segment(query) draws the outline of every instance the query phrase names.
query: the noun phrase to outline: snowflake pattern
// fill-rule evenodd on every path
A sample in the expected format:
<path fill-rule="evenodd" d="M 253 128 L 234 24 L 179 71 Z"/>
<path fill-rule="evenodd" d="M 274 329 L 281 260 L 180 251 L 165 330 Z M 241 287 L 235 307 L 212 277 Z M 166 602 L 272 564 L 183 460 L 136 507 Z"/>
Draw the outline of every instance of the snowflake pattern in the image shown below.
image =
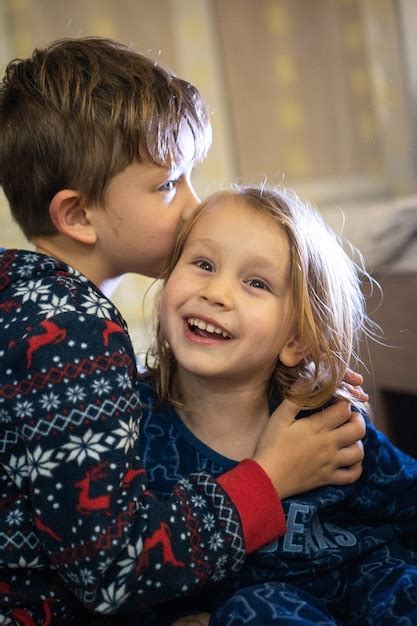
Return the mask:
<path fill-rule="evenodd" d="M 192 486 L 192 485 L 189 479 L 187 478 L 181 478 L 178 482 L 178 484 L 182 486 L 185 490 L 191 490 Z"/>
<path fill-rule="evenodd" d="M 81 570 L 80 568 L 80 577 L 83 585 L 87 586 L 88 585 L 92 585 L 96 583 L 96 578 L 93 574 L 91 570 L 86 568 L 82 568 Z"/>
<path fill-rule="evenodd" d="M 112 390 L 111 385 L 108 380 L 107 380 L 103 377 L 99 379 L 98 379 L 93 382 L 91 386 L 94 393 L 101 397 L 101 396 L 110 394 Z"/>
<path fill-rule="evenodd" d="M 111 432 L 119 438 L 119 443 L 117 444 L 117 448 L 124 448 L 125 453 L 128 453 L 129 449 L 134 447 L 139 435 L 139 425 L 137 420 L 132 417 L 128 423 L 119 420 L 119 428 Z"/>
<path fill-rule="evenodd" d="M 74 305 L 68 303 L 69 298 L 68 294 L 67 296 L 60 297 L 53 295 L 49 302 L 39 304 L 39 314 L 44 316 L 48 318 L 67 312 L 75 311 Z"/>
<path fill-rule="evenodd" d="M 16 526 L 20 526 L 23 520 L 23 514 L 21 511 L 17 510 L 12 510 L 9 514 L 6 519 L 6 522 L 11 526 L 15 525 Z"/>
<path fill-rule="evenodd" d="M 52 470 L 57 467 L 57 463 L 51 461 L 51 457 L 54 451 L 50 450 L 42 451 L 41 445 L 38 445 L 33 452 L 29 451 L 27 453 L 27 458 L 31 480 L 34 481 L 40 476 L 52 477 Z"/>
<path fill-rule="evenodd" d="M 129 575 L 135 568 L 137 564 L 138 559 L 143 551 L 143 541 L 141 537 L 140 537 L 134 546 L 128 546 L 127 551 L 129 557 L 119 562 L 120 571 L 117 577 L 125 577 Z"/>
<path fill-rule="evenodd" d="M 26 460 L 26 455 L 19 456 L 11 455 L 9 460 L 9 464 L 4 467 L 8 473 L 19 488 L 21 487 L 23 482 L 28 476 L 28 468 Z"/>
<path fill-rule="evenodd" d="M 223 568 L 226 566 L 228 559 L 227 555 L 223 554 L 224 555 L 219 556 L 217 560 L 216 567 L 217 568 Z"/>
<path fill-rule="evenodd" d="M 16 402 L 15 411 L 17 417 L 20 418 L 30 417 L 32 416 L 34 411 L 34 407 L 33 403 L 27 400 L 25 400 L 21 402 Z"/>
<path fill-rule="evenodd" d="M 0 422 L 2 422 L 4 424 L 10 423 L 12 420 L 12 418 L 8 411 L 5 409 L 0 409 Z"/>
<path fill-rule="evenodd" d="M 76 460 L 79 466 L 88 458 L 91 458 L 98 461 L 100 460 L 100 453 L 107 452 L 107 447 L 101 444 L 100 441 L 103 437 L 103 433 L 95 433 L 89 428 L 82 436 L 70 435 L 70 442 L 62 446 L 63 449 L 69 452 L 67 456 L 67 461 Z"/>
<path fill-rule="evenodd" d="M 86 391 L 81 385 L 77 384 L 67 388 L 65 392 L 67 400 L 73 404 L 76 404 L 85 400 L 86 395 Z"/>
<path fill-rule="evenodd" d="M 34 559 L 30 560 L 25 559 L 23 556 L 20 556 L 18 562 L 18 566 L 21 568 L 27 568 L 34 569 L 39 568 L 44 566 L 39 562 L 39 557 L 35 557 Z"/>
<path fill-rule="evenodd" d="M 122 605 L 129 595 L 124 584 L 119 587 L 118 588 L 114 582 L 110 586 L 102 591 L 103 602 L 96 608 L 97 612 L 105 614 L 109 613 L 113 611 Z"/>
<path fill-rule="evenodd" d="M 224 540 L 219 532 L 215 532 L 217 533 L 212 534 L 209 540 L 209 545 L 210 549 L 216 552 L 223 547 Z"/>
<path fill-rule="evenodd" d="M 41 407 L 46 410 L 50 411 L 59 407 L 61 403 L 57 394 L 51 391 L 49 394 L 45 394 L 41 396 L 40 403 Z"/>
<path fill-rule="evenodd" d="M 83 301 L 80 305 L 85 308 L 87 313 L 95 316 L 101 318 L 111 319 L 110 313 L 113 308 L 112 304 L 104 299 L 101 295 L 89 288 L 88 291 L 88 295 L 83 295 Z"/>
<path fill-rule="evenodd" d="M 204 528 L 208 531 L 212 530 L 215 526 L 215 519 L 213 513 L 209 513 L 203 516 L 203 524 Z"/>
<path fill-rule="evenodd" d="M 224 569 L 220 568 L 216 568 L 213 573 L 211 577 L 213 581 L 218 582 L 219 582 L 225 578 L 226 573 Z"/>
<path fill-rule="evenodd" d="M 22 254 L 22 260 L 26 263 L 33 265 L 34 265 L 39 262 L 39 258 L 37 254 L 33 252 L 27 251 L 23 251 Z"/>
<path fill-rule="evenodd" d="M 40 280 L 33 280 L 22 286 L 16 288 L 15 293 L 16 297 L 21 297 L 23 304 L 29 300 L 36 303 L 38 299 L 43 299 L 44 296 L 48 296 L 49 290 L 49 286 L 45 285 L 43 281 L 39 279 Z"/>
<path fill-rule="evenodd" d="M 206 507 L 206 501 L 204 497 L 201 495 L 199 494 L 191 496 L 191 500 L 192 504 L 198 509 Z"/>
<path fill-rule="evenodd" d="M 20 276 L 24 278 L 32 273 L 34 269 L 33 265 L 28 263 L 19 267 L 16 271 L 16 273 Z"/>
<path fill-rule="evenodd" d="M 126 372 L 122 372 L 124 373 L 119 373 L 116 378 L 118 387 L 122 389 L 123 390 L 129 389 L 131 387 L 132 383 L 128 373 Z"/>

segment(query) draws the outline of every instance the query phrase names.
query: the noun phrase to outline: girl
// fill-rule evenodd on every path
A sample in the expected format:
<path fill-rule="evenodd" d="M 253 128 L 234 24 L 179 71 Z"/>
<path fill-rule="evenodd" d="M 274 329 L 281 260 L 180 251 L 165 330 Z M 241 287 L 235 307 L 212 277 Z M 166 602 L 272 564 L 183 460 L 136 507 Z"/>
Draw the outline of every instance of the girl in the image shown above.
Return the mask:
<path fill-rule="evenodd" d="M 155 346 L 148 358 L 150 373 L 140 384 L 147 406 L 141 427 L 140 450 L 153 490 L 165 496 L 183 475 L 203 471 L 218 475 L 254 454 L 259 433 L 263 430 L 272 409 L 285 397 L 306 410 L 327 404 L 339 391 L 347 367 L 356 355 L 361 333 L 372 334 L 356 268 L 315 210 L 287 190 L 242 187 L 215 194 L 203 203 L 182 229 L 169 263 L 158 305 L 158 326 Z M 294 624 L 417 624 L 417 462 L 393 447 L 387 439 L 368 422 L 363 476 L 354 484 L 318 488 L 284 500 L 288 529 L 285 536 L 253 554 L 235 580 L 194 600 L 195 608 L 213 611 L 210 626 L 225 624 Z M 208 548 L 218 555 L 218 580 L 222 578 L 222 540 L 209 513 L 202 519 L 206 527 L 213 529 Z M 204 570 L 201 546 L 195 540 L 195 566 Z M 346 448 L 346 466 L 360 450 L 356 445 Z M 194 504 L 204 510 L 204 497 Z M 194 606 L 187 598 L 185 613 Z"/>

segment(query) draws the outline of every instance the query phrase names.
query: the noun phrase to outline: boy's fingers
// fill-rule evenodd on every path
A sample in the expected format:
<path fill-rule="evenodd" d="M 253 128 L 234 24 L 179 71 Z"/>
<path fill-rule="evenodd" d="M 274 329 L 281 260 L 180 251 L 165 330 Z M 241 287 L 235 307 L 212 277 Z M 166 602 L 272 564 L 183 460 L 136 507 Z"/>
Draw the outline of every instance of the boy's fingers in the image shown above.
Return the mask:
<path fill-rule="evenodd" d="M 363 445 L 361 441 L 356 441 L 355 443 L 341 449 L 338 454 L 337 458 L 337 462 L 340 468 L 345 468 L 353 467 L 357 465 L 362 463 L 364 458 L 364 449 Z"/>
<path fill-rule="evenodd" d="M 359 413 L 352 413 L 349 420 L 338 428 L 335 432 L 337 444 L 340 448 L 344 448 L 353 444 L 358 441 L 362 440 L 366 434 L 366 423 L 364 417 Z"/>
<path fill-rule="evenodd" d="M 340 427 L 348 421 L 352 415 L 350 403 L 347 399 L 340 399 L 322 410 L 319 409 L 309 417 L 307 419 L 311 420 L 313 425 L 315 422 L 322 427 L 326 428 L 328 430 L 332 430 L 338 427 Z"/>
<path fill-rule="evenodd" d="M 335 485 L 342 485 L 351 484 L 357 481 L 361 475 L 363 468 L 361 462 L 349 467 L 343 467 L 336 470 L 332 483 Z"/>
<path fill-rule="evenodd" d="M 363 383 L 363 376 L 356 372 L 348 368 L 345 373 L 344 380 L 347 383 L 354 386 L 361 386 Z"/>
<path fill-rule="evenodd" d="M 300 406 L 288 399 L 284 399 L 271 415 L 270 419 L 278 420 L 282 421 L 291 422 L 295 419 L 300 410 Z"/>
<path fill-rule="evenodd" d="M 346 382 L 342 382 L 341 387 L 344 391 L 345 390 L 352 396 L 356 399 L 361 402 L 367 402 L 369 399 L 369 395 L 363 390 L 361 386 L 354 386 Z"/>

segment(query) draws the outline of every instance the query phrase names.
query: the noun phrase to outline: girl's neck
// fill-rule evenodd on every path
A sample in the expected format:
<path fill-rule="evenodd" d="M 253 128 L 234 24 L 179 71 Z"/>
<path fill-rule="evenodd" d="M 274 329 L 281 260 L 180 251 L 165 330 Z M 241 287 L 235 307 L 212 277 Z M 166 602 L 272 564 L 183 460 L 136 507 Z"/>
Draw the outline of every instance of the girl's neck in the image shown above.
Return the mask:
<path fill-rule="evenodd" d="M 257 386 L 248 382 L 213 379 L 202 379 L 179 368 L 175 381 L 175 387 L 177 394 L 177 398 L 184 407 L 177 410 L 183 422 L 193 433 L 197 438 L 217 452 L 227 457 L 238 461 L 244 458 L 252 457 L 255 451 L 258 439 L 269 418 L 269 408 L 266 385 Z"/>

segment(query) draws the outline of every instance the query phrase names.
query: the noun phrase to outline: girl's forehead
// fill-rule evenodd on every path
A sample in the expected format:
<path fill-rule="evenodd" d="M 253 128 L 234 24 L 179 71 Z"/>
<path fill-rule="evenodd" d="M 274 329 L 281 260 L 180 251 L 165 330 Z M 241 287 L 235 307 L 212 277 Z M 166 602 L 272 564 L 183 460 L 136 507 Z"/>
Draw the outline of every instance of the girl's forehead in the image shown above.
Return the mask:
<path fill-rule="evenodd" d="M 243 254 L 247 260 L 255 256 L 259 258 L 262 256 L 280 260 L 279 264 L 284 265 L 289 262 L 290 252 L 290 245 L 288 236 L 279 219 L 260 209 L 249 205 L 242 198 L 226 197 L 204 206 L 199 214 L 185 241 L 185 249 L 189 250 L 202 244 L 214 250 L 223 250 L 242 259 Z"/>
<path fill-rule="evenodd" d="M 243 198 L 238 196 L 225 196 L 217 199 L 204 205 L 189 233 L 189 237 L 193 235 L 197 232 L 207 229 L 215 230 L 223 228 L 225 224 L 232 223 L 241 230 L 245 229 L 256 229 L 256 227 L 263 229 L 272 229 L 277 235 L 286 232 L 278 217 L 267 211 L 251 205 Z"/>

